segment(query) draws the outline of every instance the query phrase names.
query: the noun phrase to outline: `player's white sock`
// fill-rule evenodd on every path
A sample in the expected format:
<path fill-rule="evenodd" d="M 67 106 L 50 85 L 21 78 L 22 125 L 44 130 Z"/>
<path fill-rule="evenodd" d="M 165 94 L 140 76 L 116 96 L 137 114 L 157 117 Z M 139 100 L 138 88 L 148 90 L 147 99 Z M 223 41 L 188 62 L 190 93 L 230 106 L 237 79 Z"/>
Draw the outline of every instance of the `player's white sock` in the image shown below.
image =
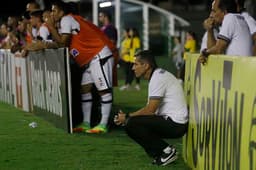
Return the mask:
<path fill-rule="evenodd" d="M 100 124 L 107 125 L 109 117 L 111 111 L 112 103 L 112 93 L 108 93 L 101 96 L 101 107 L 102 117 L 100 123 Z"/>
<path fill-rule="evenodd" d="M 84 122 L 90 123 L 91 114 L 92 102 L 92 94 L 90 93 L 85 93 L 87 94 L 82 94 L 81 97 L 82 101 L 81 99 L 82 105 L 83 119 L 83 123 Z"/>

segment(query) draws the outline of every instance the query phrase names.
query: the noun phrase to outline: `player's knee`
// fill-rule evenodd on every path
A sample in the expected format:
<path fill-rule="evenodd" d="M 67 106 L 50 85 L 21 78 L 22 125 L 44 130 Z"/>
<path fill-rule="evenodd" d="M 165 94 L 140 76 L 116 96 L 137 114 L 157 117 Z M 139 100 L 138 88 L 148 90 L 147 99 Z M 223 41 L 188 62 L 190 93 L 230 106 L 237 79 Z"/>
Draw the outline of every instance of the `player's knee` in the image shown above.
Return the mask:
<path fill-rule="evenodd" d="M 112 103 L 112 93 L 104 93 L 106 94 L 101 95 L 101 103 Z"/>
<path fill-rule="evenodd" d="M 92 94 L 90 93 L 84 93 L 86 94 L 81 94 L 81 98 L 82 102 L 85 102 L 92 101 Z"/>

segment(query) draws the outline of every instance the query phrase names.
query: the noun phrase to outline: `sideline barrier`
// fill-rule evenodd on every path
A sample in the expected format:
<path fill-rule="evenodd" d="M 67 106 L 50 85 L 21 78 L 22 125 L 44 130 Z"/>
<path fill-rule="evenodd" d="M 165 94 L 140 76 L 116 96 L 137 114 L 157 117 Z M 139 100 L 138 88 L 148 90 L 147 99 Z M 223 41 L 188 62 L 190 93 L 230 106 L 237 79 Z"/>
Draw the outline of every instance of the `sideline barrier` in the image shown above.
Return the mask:
<path fill-rule="evenodd" d="M 189 106 L 189 124 L 188 133 L 183 138 L 183 156 L 186 162 L 192 169 L 205 170 L 256 170 L 256 82 L 255 76 L 256 72 L 256 58 L 250 57 L 231 57 L 218 55 L 209 57 L 207 64 L 204 66 L 197 61 L 199 54 L 188 54 L 188 58 L 186 61 L 186 67 L 185 82 L 184 86 L 187 99 Z"/>
<path fill-rule="evenodd" d="M 29 112 L 30 111 L 29 102 L 28 85 L 27 74 L 26 59 L 21 57 L 21 54 L 17 54 L 19 53 L 16 54 L 11 57 L 14 58 L 14 62 L 16 62 L 11 66 L 15 68 L 13 69 L 14 74 L 13 76 L 15 81 L 14 82 L 14 86 L 16 86 L 12 89 L 16 89 L 16 98 L 15 102 L 16 102 L 15 106 L 24 110 L 25 111 Z"/>
<path fill-rule="evenodd" d="M 20 54 L 13 54 L 8 50 L 0 49 L 0 101 L 13 105 L 26 111 L 32 112 L 39 116 L 40 116 L 54 124 L 56 126 L 64 129 L 68 132 L 72 132 L 72 117 L 71 112 L 72 108 L 71 103 L 71 94 L 69 56 L 66 48 L 59 49 L 49 49 L 42 51 L 30 52 L 27 58 L 21 58 Z"/>
<path fill-rule="evenodd" d="M 49 49 L 38 52 L 31 52 L 27 58 L 27 62 L 29 82 L 30 93 L 31 99 L 32 112 L 39 116 L 40 116 L 53 123 L 58 127 L 62 128 L 68 131 L 68 132 L 72 132 L 72 125 L 71 104 L 70 95 L 71 97 L 70 86 L 69 63 L 69 58 L 67 50 L 62 48 L 63 49 Z"/>
<path fill-rule="evenodd" d="M 15 103 L 16 98 L 15 79 L 14 72 L 15 74 L 14 67 L 14 57 L 10 52 L 9 50 L 2 50 L 1 48 L 0 53 L 0 100 L 9 104 L 17 106 L 16 105 L 16 101 Z"/>

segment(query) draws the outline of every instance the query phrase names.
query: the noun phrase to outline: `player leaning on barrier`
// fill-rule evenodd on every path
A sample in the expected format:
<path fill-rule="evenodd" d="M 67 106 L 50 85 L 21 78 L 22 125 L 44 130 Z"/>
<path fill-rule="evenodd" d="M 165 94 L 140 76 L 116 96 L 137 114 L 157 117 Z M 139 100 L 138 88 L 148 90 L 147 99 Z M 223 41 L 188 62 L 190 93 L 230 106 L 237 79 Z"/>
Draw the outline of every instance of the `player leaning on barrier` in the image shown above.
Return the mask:
<path fill-rule="evenodd" d="M 236 0 L 237 2 L 237 9 L 239 13 L 243 16 L 249 27 L 250 32 L 252 36 L 253 42 L 253 55 L 256 56 L 256 20 L 248 13 L 244 7 L 245 0 Z"/>
<path fill-rule="evenodd" d="M 208 55 L 213 54 L 223 54 L 237 56 L 252 56 L 252 40 L 250 32 L 247 24 L 243 17 L 237 12 L 237 3 L 233 0 L 214 0 L 212 7 L 212 14 L 215 25 L 221 25 L 221 27 L 217 39 L 216 44 L 208 49 L 204 49 L 199 57 L 199 61 L 205 65 Z"/>
<path fill-rule="evenodd" d="M 78 11 L 72 9 L 70 5 L 60 1 L 52 3 L 52 14 L 53 18 L 48 18 L 46 22 L 55 42 L 39 42 L 32 46 L 30 50 L 35 50 L 48 48 L 69 47 L 71 55 L 75 61 L 83 70 L 81 85 L 81 94 L 83 117 L 83 123 L 74 129 L 74 131 L 80 131 L 88 133 L 103 133 L 107 132 L 107 126 L 112 104 L 112 72 L 114 64 L 114 59 L 112 51 L 115 49 L 115 46 L 97 26 L 85 20 L 80 16 L 74 14 Z M 101 97 L 101 115 L 102 113 L 100 124 L 92 128 L 90 126 L 90 120 L 92 104 L 92 96 L 91 91 L 94 83 Z M 59 33 L 56 27 L 56 21 L 60 23 Z"/>
<path fill-rule="evenodd" d="M 163 69 L 157 67 L 154 56 L 148 51 L 141 51 L 135 55 L 136 59 L 133 67 L 136 77 L 142 77 L 149 81 L 148 92 L 148 102 L 146 106 L 139 110 L 132 113 L 126 114 L 121 111 L 115 116 L 114 121 L 116 125 L 124 125 L 127 133 L 130 137 L 143 147 L 148 155 L 154 159 L 152 164 L 162 165 L 166 165 L 177 159 L 177 152 L 174 146 L 170 145 L 162 139 L 167 138 L 178 138 L 183 136 L 187 132 L 188 122 L 188 113 L 183 90 L 181 85 L 174 75 Z"/>

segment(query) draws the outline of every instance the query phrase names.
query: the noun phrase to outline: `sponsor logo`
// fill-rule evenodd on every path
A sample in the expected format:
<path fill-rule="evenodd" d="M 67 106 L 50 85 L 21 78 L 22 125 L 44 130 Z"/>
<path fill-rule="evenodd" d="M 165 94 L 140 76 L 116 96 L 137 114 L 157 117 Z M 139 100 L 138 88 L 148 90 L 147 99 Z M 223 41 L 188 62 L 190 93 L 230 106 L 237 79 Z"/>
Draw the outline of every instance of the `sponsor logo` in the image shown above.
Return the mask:
<path fill-rule="evenodd" d="M 74 48 L 70 50 L 70 54 L 75 58 L 79 55 L 79 51 L 76 49 Z"/>

